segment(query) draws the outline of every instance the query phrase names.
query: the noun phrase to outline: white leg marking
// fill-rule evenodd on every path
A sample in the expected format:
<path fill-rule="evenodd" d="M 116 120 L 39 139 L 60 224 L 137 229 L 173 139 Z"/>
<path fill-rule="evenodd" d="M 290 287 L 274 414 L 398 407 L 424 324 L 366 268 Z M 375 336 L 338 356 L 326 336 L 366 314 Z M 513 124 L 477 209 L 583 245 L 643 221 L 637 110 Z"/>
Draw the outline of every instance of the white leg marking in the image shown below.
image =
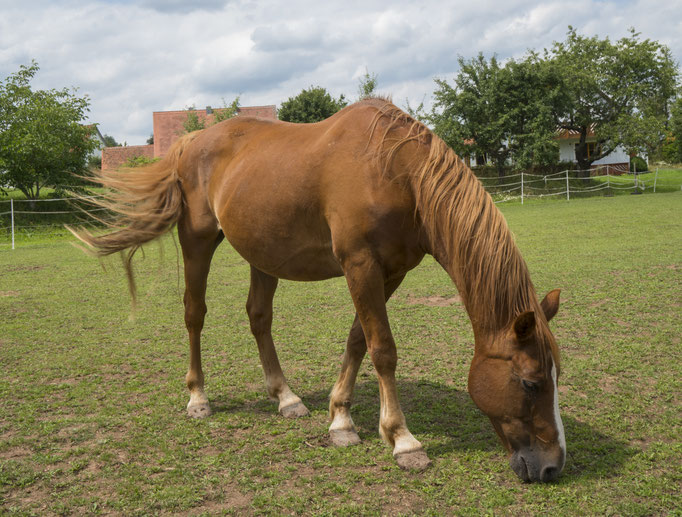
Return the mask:
<path fill-rule="evenodd" d="M 394 456 L 404 453 L 422 450 L 422 446 L 420 442 L 414 438 L 412 434 L 408 431 L 406 431 L 398 436 L 394 437 L 395 442 L 393 453 Z"/>
<path fill-rule="evenodd" d="M 559 412 L 558 393 L 557 377 L 556 368 L 553 362 L 552 367 L 551 374 L 554 385 L 554 416 L 556 428 L 557 428 L 559 444 L 565 459 L 566 453 L 566 444 L 563 423 Z"/>
<path fill-rule="evenodd" d="M 342 430 L 354 430 L 354 423 L 350 415 L 346 412 L 338 411 L 335 416 L 330 426 L 329 431 Z"/>

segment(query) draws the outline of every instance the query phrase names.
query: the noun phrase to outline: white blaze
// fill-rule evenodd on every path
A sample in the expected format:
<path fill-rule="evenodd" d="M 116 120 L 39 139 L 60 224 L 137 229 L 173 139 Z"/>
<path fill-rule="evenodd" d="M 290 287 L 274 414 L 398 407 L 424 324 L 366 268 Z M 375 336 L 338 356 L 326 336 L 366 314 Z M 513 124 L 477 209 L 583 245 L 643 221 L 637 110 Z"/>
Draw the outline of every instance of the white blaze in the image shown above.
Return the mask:
<path fill-rule="evenodd" d="M 558 439 L 560 447 L 563 453 L 565 459 L 566 453 L 566 445 L 565 438 L 564 429 L 561 417 L 559 412 L 558 393 L 557 377 L 556 368 L 553 361 L 552 366 L 551 374 L 554 385 L 554 419 L 558 434 Z"/>

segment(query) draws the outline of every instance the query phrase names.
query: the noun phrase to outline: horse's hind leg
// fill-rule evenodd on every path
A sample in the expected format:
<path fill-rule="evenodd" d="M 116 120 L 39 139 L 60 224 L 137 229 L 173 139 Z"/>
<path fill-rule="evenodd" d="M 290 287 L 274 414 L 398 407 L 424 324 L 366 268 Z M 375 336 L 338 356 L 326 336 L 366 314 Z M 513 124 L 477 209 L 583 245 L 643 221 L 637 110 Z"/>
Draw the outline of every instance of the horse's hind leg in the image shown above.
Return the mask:
<path fill-rule="evenodd" d="M 355 428 L 350 412 L 354 388 L 358 371 L 367 350 L 365 336 L 356 312 L 355 318 L 348 337 L 340 375 L 330 395 L 330 417 L 332 421 L 329 430 L 332 443 L 338 446 L 346 446 L 360 443 L 360 439 Z M 384 290 L 386 301 L 390 297 L 404 279 L 404 275 L 385 283 Z"/>
<path fill-rule="evenodd" d="M 250 322 L 252 332 L 257 342 L 261 362 L 265 375 L 267 391 L 270 396 L 279 400 L 279 412 L 286 417 L 297 417 L 310 415 L 307 409 L 303 404 L 301 399 L 292 392 L 285 379 L 278 359 L 271 333 L 272 319 L 272 304 L 275 291 L 279 280 L 251 266 L 251 283 L 246 307 Z"/>
<path fill-rule="evenodd" d="M 200 340 L 206 312 L 205 296 L 207 279 L 210 267 L 211 259 L 216 248 L 223 238 L 222 233 L 218 232 L 203 236 L 199 236 L 191 232 L 181 219 L 178 232 L 183 254 L 186 290 L 184 295 L 185 321 L 189 336 L 190 348 L 190 363 L 186 381 L 190 394 L 190 398 L 187 408 L 188 414 L 195 418 L 205 417 L 211 414 L 209 402 L 204 392 L 204 377 L 201 364 L 201 357 Z"/>

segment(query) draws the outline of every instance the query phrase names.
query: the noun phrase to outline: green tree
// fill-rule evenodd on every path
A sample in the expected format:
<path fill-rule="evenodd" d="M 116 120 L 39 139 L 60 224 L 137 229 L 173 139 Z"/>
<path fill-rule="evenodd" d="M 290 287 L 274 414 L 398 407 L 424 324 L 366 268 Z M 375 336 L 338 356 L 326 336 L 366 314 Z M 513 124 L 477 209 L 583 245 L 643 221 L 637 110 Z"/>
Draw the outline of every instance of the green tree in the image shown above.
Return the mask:
<path fill-rule="evenodd" d="M 106 147 L 113 147 L 122 146 L 115 139 L 114 137 L 107 134 L 102 135 L 103 139 L 103 140 Z"/>
<path fill-rule="evenodd" d="M 284 121 L 302 123 L 309 123 L 318 122 L 329 117 L 347 105 L 347 102 L 342 94 L 338 99 L 334 99 L 323 87 L 312 87 L 302 90 L 300 94 L 295 97 L 291 97 L 281 105 L 278 114 L 279 119 Z"/>
<path fill-rule="evenodd" d="M 678 97 L 671 105 L 671 116 L 669 124 L 669 129 L 666 135 L 666 139 L 663 145 L 662 153 L 664 160 L 670 163 L 678 163 L 682 162 L 682 97 Z"/>
<path fill-rule="evenodd" d="M 378 85 L 378 77 L 375 73 L 370 74 L 367 68 L 365 74 L 359 79 L 358 92 L 358 100 L 362 100 L 371 97 L 375 94 L 376 89 Z"/>
<path fill-rule="evenodd" d="M 502 67 L 494 55 L 489 61 L 480 53 L 476 58 L 469 60 L 459 57 L 460 69 L 452 86 L 443 80 L 437 79 L 436 85 L 434 109 L 428 118 L 436 133 L 457 152 L 462 155 L 474 154 L 488 156 L 496 166 L 499 176 L 504 176 L 506 164 L 512 160 L 515 167 L 525 168 L 534 164 L 543 165 L 555 162 L 558 158 L 558 146 L 554 139 L 556 126 L 554 120 L 552 107 L 560 104 L 562 98 L 559 78 L 534 55 L 530 55 L 522 62 L 511 61 Z"/>
<path fill-rule="evenodd" d="M 196 110 L 195 106 L 191 106 L 187 108 L 188 113 L 186 119 L 183 123 L 183 127 L 184 133 L 190 133 L 196 131 L 205 129 L 206 125 L 204 120 L 200 119 Z"/>
<path fill-rule="evenodd" d="M 622 144 L 630 153 L 651 152 L 663 142 L 671 100 L 674 96 L 678 77 L 678 70 L 669 50 L 664 44 L 647 39 L 641 40 L 640 35 L 632 28 L 629 35 L 613 43 L 607 38 L 580 36 L 570 25 L 566 40 L 562 42 L 555 42 L 551 50 L 545 50 L 545 60 L 562 76 L 568 100 L 563 109 L 555 114 L 558 127 L 578 132 L 579 142 L 576 147 L 576 160 L 585 177 L 589 174 L 589 168 L 592 163 L 608 155 Z M 597 141 L 594 154 L 588 155 L 587 137 L 590 130 L 594 131 Z"/>
<path fill-rule="evenodd" d="M 18 189 L 30 199 L 37 199 L 43 187 L 60 188 L 73 182 L 73 174 L 86 174 L 88 156 L 97 146 L 90 133 L 91 129 L 84 125 L 85 113 L 90 110 L 88 96 L 79 97 L 70 89 L 31 90 L 30 82 L 39 69 L 38 64 L 34 61 L 28 66 L 22 65 L 18 72 L 7 77 L 0 85 L 0 189 L 7 186 Z"/>
<path fill-rule="evenodd" d="M 233 117 L 237 115 L 239 111 L 240 105 L 240 96 L 238 96 L 228 105 L 224 98 L 223 101 L 223 107 L 215 110 L 214 113 L 214 124 Z"/>

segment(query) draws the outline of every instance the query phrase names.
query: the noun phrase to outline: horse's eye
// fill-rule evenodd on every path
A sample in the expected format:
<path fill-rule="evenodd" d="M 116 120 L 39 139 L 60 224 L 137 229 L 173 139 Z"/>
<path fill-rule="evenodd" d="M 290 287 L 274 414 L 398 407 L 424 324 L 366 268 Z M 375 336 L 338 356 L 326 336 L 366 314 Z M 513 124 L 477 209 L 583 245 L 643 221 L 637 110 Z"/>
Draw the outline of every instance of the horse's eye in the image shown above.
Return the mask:
<path fill-rule="evenodd" d="M 534 393 L 536 392 L 538 387 L 537 383 L 535 383 L 531 381 L 526 380 L 522 380 L 522 383 L 523 387 L 526 391 L 530 393 Z"/>

